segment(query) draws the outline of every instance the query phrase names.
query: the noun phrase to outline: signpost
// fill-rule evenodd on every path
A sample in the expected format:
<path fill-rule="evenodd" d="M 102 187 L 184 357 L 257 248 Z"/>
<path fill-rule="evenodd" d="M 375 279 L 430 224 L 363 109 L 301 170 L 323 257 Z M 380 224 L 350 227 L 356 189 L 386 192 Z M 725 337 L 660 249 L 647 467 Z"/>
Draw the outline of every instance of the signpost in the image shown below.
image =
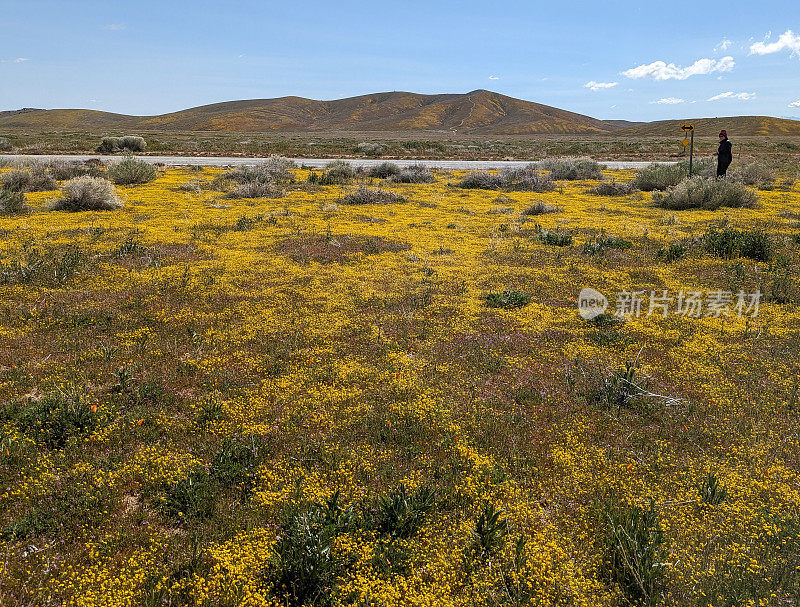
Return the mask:
<path fill-rule="evenodd" d="M 684 147 L 688 144 L 690 148 L 689 169 L 689 177 L 693 176 L 692 175 L 693 155 L 693 148 L 694 124 L 682 124 L 681 129 L 685 135 L 682 143 Z M 689 133 L 690 140 L 686 138 L 686 133 Z"/>

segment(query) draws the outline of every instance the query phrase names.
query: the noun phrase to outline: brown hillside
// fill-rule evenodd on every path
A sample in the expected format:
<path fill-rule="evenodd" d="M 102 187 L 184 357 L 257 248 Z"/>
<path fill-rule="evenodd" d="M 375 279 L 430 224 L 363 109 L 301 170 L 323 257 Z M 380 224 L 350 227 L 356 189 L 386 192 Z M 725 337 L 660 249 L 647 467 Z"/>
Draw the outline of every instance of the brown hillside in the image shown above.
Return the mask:
<path fill-rule="evenodd" d="M 31 110 L 3 112 L 0 116 L 0 128 L 9 129 L 54 130 L 83 130 L 125 128 L 136 126 L 140 119 L 136 117 L 92 110 L 74 109 L 63 109 L 45 110 L 37 109 Z"/>
<path fill-rule="evenodd" d="M 688 119 L 681 121 L 672 120 L 647 123 L 642 125 L 623 129 L 617 132 L 621 135 L 650 136 L 675 136 L 680 134 L 680 124 L 691 123 L 695 125 L 695 136 L 717 137 L 720 130 L 725 129 L 731 138 L 739 136 L 800 136 L 800 121 L 791 120 L 765 116 L 736 116 L 730 117 Z"/>
<path fill-rule="evenodd" d="M 613 126 L 594 118 L 544 105 L 512 98 L 485 90 L 479 90 L 464 94 L 423 95 L 405 92 L 387 92 L 329 101 L 320 101 L 296 97 L 224 102 L 157 116 L 137 117 L 86 110 L 41 110 L 0 116 L 0 128 L 112 130 L 136 128 L 146 130 L 191 131 L 248 131 L 252 132 L 337 130 L 342 131 L 409 131 L 452 130 L 482 134 L 602 133 L 614 130 Z"/>
<path fill-rule="evenodd" d="M 319 101 L 296 97 L 228 102 L 199 107 L 170 114 L 142 119 L 140 128 L 175 130 L 273 131 L 278 130 L 309 131 L 322 130 L 397 131 L 452 130 L 481 133 L 511 134 L 607 132 L 612 129 L 601 121 L 575 113 L 482 90 L 466 94 L 423 95 L 405 92 L 387 92 L 329 101 Z"/>
<path fill-rule="evenodd" d="M 134 130 L 151 131 L 310 132 L 318 131 L 387 132 L 449 131 L 479 135 L 600 134 L 612 133 L 623 136 L 676 136 L 681 122 L 694 122 L 699 136 L 714 136 L 724 127 L 732 136 L 783 135 L 800 135 L 800 121 L 760 116 L 747 116 L 639 123 L 616 120 L 605 121 L 553 107 L 510 97 L 485 90 L 477 90 L 466 94 L 425 95 L 406 92 L 386 92 L 328 101 L 291 97 L 223 102 L 156 116 L 133 116 L 90 110 L 49 110 L 29 109 L 0 112 L 0 129 L 43 131 L 86 131 L 123 134 Z"/>

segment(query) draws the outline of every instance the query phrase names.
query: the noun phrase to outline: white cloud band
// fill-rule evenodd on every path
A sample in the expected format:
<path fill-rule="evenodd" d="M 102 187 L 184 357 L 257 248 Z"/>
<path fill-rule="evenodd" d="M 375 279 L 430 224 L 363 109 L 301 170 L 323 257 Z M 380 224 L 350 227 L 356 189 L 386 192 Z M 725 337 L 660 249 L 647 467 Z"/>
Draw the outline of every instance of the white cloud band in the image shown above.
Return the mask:
<path fill-rule="evenodd" d="M 716 101 L 726 99 L 731 99 L 745 101 L 755 98 L 755 93 L 746 93 L 748 92 L 735 93 L 731 91 L 727 91 L 711 97 L 706 101 Z"/>
<path fill-rule="evenodd" d="M 727 56 L 718 60 L 714 59 L 703 58 L 696 61 L 688 67 L 681 67 L 671 63 L 667 64 L 663 61 L 656 61 L 649 64 L 645 64 L 623 71 L 621 75 L 631 79 L 650 78 L 660 81 L 673 79 L 678 80 L 684 80 L 695 75 L 704 75 L 716 72 L 729 72 L 734 68 L 735 62 L 731 56 Z"/>
<path fill-rule="evenodd" d="M 786 32 L 780 35 L 777 41 L 771 42 L 767 42 L 769 35 L 765 41 L 753 43 L 750 47 L 750 54 L 759 55 L 764 55 L 771 54 L 786 50 L 789 50 L 793 56 L 795 55 L 800 56 L 800 35 L 796 34 L 791 30 L 787 30 Z"/>
<path fill-rule="evenodd" d="M 678 104 L 685 103 L 685 100 L 681 98 L 671 97 L 666 97 L 655 101 L 651 101 L 652 104 L 673 105 Z"/>
<path fill-rule="evenodd" d="M 619 84 L 616 82 L 604 82 L 588 81 L 584 86 L 592 91 L 596 92 L 601 90 L 613 88 Z"/>

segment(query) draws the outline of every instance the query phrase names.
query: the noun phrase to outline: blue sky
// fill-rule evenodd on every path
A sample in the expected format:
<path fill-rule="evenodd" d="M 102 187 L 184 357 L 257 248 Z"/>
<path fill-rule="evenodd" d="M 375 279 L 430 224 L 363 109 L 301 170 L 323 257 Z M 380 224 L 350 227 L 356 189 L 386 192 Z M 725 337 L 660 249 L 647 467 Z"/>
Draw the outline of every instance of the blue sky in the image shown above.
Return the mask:
<path fill-rule="evenodd" d="M 606 119 L 652 120 L 672 118 L 750 114 L 800 117 L 800 2 L 784 0 L 655 3 L 638 1 L 542 2 L 411 1 L 390 3 L 337 0 L 332 2 L 178 1 L 86 1 L 0 0 L 0 109 L 78 107 L 134 114 L 162 113 L 219 101 L 296 95 L 324 100 L 389 90 L 460 93 L 482 88 Z"/>

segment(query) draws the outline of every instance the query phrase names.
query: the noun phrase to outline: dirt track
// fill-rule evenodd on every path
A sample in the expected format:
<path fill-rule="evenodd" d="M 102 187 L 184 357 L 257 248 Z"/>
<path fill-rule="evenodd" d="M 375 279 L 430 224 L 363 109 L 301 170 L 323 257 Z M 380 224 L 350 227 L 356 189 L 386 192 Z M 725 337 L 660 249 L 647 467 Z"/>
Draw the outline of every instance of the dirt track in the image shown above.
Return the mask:
<path fill-rule="evenodd" d="M 161 164 L 173 166 L 213 166 L 217 167 L 251 165 L 264 161 L 267 158 L 247 157 L 200 157 L 178 156 L 140 156 L 140 158 L 154 164 Z M 531 164 L 529 161 L 493 161 L 441 160 L 389 160 L 402 167 L 418 164 L 424 164 L 430 168 L 462 170 L 517 168 Z M 5 155 L 0 157 L 15 161 L 26 160 L 30 161 L 69 160 L 83 161 L 92 158 L 101 158 L 105 164 L 112 164 L 121 160 L 124 156 L 78 155 Z M 643 161 L 607 161 L 597 160 L 611 169 L 623 169 L 640 168 L 652 163 Z M 335 159 L 301 158 L 294 158 L 298 165 L 320 168 Z M 386 159 L 342 158 L 355 166 L 371 167 L 387 160 Z M 668 162 L 661 164 L 675 164 Z"/>

